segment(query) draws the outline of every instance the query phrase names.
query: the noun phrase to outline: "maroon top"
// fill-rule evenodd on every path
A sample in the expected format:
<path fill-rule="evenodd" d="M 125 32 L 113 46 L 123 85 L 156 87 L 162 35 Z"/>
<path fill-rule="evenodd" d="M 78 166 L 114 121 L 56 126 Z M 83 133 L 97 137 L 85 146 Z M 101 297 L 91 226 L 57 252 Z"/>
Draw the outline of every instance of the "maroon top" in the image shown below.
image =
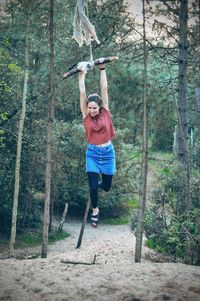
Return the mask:
<path fill-rule="evenodd" d="M 105 108 L 101 107 L 97 116 L 93 117 L 89 114 L 84 118 L 84 124 L 87 142 L 90 144 L 94 144 L 97 145 L 105 143 L 111 140 L 115 137 L 115 133 L 112 122 L 110 114 L 110 111 L 106 110 Z"/>

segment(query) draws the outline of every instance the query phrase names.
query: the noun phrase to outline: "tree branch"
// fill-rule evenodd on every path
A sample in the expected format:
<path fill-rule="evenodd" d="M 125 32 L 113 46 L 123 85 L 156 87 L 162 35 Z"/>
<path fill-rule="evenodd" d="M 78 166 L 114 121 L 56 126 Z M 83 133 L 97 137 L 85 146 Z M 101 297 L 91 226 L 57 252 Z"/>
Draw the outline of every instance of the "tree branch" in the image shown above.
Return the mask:
<path fill-rule="evenodd" d="M 81 262 L 77 261 L 63 260 L 59 261 L 62 263 L 69 264 L 80 265 L 78 264 L 85 265 L 94 265 L 96 262 L 96 255 L 95 253 L 94 258 L 92 262 Z"/>

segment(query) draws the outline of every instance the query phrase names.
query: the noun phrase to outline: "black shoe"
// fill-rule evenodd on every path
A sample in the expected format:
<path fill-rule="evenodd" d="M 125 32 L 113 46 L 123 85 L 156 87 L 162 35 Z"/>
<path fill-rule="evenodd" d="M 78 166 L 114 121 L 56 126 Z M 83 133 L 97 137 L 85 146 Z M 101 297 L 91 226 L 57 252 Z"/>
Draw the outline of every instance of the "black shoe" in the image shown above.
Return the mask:
<path fill-rule="evenodd" d="M 99 221 L 99 211 L 98 214 L 94 215 L 95 214 L 91 214 L 90 221 L 90 222 L 92 226 L 92 227 L 97 228 Z"/>

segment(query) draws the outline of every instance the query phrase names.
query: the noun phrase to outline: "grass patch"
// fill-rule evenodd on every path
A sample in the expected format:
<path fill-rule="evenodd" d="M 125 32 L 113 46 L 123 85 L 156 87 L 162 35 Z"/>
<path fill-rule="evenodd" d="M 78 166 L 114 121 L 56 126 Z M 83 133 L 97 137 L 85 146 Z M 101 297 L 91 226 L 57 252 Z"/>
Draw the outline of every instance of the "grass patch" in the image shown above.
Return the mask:
<path fill-rule="evenodd" d="M 155 159 L 156 161 L 156 159 L 162 161 L 170 161 L 172 160 L 174 156 L 172 152 L 167 152 L 155 151 L 151 151 L 150 149 L 148 156 L 148 157 L 152 158 L 151 157 Z"/>
<path fill-rule="evenodd" d="M 17 236 L 16 243 L 16 248 L 34 247 L 35 246 L 41 245 L 43 241 L 43 236 L 41 231 L 36 231 L 38 232 L 30 232 L 22 234 Z M 70 236 L 70 234 L 65 231 L 59 232 L 61 231 L 55 230 L 49 233 L 49 238 L 48 243 L 50 244 L 55 242 L 66 238 Z"/>
<path fill-rule="evenodd" d="M 145 243 L 148 248 L 152 249 L 156 249 L 156 242 L 155 244 L 154 240 L 150 239 L 147 239 Z"/>
<path fill-rule="evenodd" d="M 163 246 L 159 246 L 153 239 L 147 239 L 146 243 L 145 243 L 147 247 L 154 250 L 159 253 L 165 253 L 166 251 L 166 250 Z"/>
<path fill-rule="evenodd" d="M 156 172 L 160 174 L 164 174 L 168 172 L 170 172 L 171 168 L 171 164 L 173 161 L 173 155 L 172 153 L 156 152 L 150 152 L 148 156 L 149 158 L 149 164 L 150 168 L 154 170 Z"/>
<path fill-rule="evenodd" d="M 131 199 L 130 199 L 125 203 L 129 210 L 130 209 L 137 209 L 139 205 L 138 199 L 134 198 L 133 198 Z"/>
<path fill-rule="evenodd" d="M 49 243 L 53 243 L 57 241 L 62 240 L 70 236 L 71 235 L 67 232 L 63 230 L 62 232 L 61 232 L 57 230 L 49 234 Z"/>
<path fill-rule="evenodd" d="M 174 157 L 173 153 L 171 152 L 154 151 L 149 148 L 148 155 L 148 161 L 151 168 L 155 171 L 159 173 L 162 173 L 163 169 L 170 164 L 168 163 L 171 162 L 172 162 Z M 132 159 L 133 162 L 138 163 L 136 162 L 141 162 L 142 158 L 142 154 L 141 150 L 133 150 L 131 147 L 126 149 L 126 155 L 127 159 Z"/>
<path fill-rule="evenodd" d="M 130 222 L 130 211 L 134 209 L 137 209 L 139 205 L 139 201 L 135 198 L 131 198 L 133 199 L 129 199 L 126 201 L 124 201 L 122 210 L 122 214 L 116 217 L 102 217 L 101 220 L 102 223 L 112 225 L 120 225 L 129 224 Z"/>
<path fill-rule="evenodd" d="M 127 215 L 123 215 L 125 216 L 117 217 L 112 217 L 110 218 L 106 217 L 101 219 L 100 222 L 100 223 L 104 224 L 113 225 L 124 225 L 129 223 L 129 216 Z"/>

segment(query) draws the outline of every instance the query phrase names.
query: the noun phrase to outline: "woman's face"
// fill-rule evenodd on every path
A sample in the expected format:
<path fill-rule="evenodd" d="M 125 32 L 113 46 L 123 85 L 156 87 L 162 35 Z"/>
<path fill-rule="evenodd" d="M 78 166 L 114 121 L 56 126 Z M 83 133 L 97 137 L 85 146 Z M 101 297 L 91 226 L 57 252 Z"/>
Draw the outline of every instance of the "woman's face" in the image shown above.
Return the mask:
<path fill-rule="evenodd" d="M 99 114 L 99 110 L 100 108 L 98 104 L 94 101 L 92 101 L 88 103 L 88 113 L 92 116 L 90 117 L 94 117 L 98 115 Z"/>

